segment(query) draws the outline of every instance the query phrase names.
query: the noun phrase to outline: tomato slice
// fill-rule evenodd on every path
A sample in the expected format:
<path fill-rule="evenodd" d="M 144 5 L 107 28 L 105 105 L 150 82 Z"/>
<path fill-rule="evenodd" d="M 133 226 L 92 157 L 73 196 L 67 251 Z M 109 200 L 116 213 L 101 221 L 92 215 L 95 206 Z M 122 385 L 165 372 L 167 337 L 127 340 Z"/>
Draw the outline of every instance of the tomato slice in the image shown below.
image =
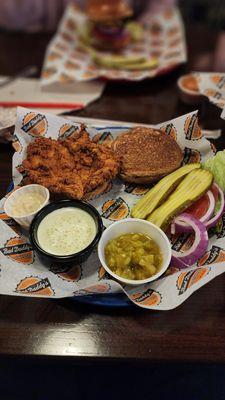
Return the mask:
<path fill-rule="evenodd" d="M 205 194 L 188 208 L 185 211 L 193 216 L 198 219 L 202 218 L 207 212 L 208 209 L 210 205 L 210 201 L 208 196 L 209 195 Z M 217 201 L 219 196 L 219 192 L 216 186 L 214 185 L 212 185 L 210 189 L 215 199 L 215 204 Z"/>
<path fill-rule="evenodd" d="M 209 198 L 207 194 L 205 194 L 194 203 L 188 208 L 185 211 L 185 212 L 190 214 L 194 217 L 198 219 L 202 218 L 206 213 L 209 207 L 210 203 L 210 202 Z"/>

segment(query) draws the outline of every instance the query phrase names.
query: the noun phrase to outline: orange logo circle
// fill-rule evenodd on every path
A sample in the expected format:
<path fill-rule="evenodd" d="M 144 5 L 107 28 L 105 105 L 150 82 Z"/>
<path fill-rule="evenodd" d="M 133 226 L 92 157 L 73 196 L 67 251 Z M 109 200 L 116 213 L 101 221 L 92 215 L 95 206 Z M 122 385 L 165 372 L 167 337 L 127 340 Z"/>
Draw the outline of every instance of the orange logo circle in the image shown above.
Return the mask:
<path fill-rule="evenodd" d="M 61 139 L 65 139 L 69 137 L 75 133 L 78 129 L 78 127 L 70 124 L 69 123 L 65 123 L 67 124 L 62 125 L 59 130 L 59 138 Z"/>
<path fill-rule="evenodd" d="M 29 264 L 33 263 L 34 259 L 34 255 L 32 247 L 29 243 L 26 242 L 26 240 L 19 237 L 15 237 L 8 240 L 3 248 L 0 248 L 0 250 L 2 254 L 10 258 L 10 259 L 19 263 L 25 264 Z"/>
<path fill-rule="evenodd" d="M 47 56 L 48 61 L 53 61 L 57 60 L 61 58 L 61 55 L 59 53 L 52 51 L 53 52 L 49 53 L 48 58 Z M 43 74 L 46 74 L 46 71 L 49 71 L 45 69 L 43 72 Z M 55 74 L 55 69 L 54 72 Z"/>
<path fill-rule="evenodd" d="M 59 81 L 62 83 L 70 83 L 74 82 L 74 79 L 68 75 L 64 73 L 61 73 L 59 77 Z"/>
<path fill-rule="evenodd" d="M 21 232 L 20 225 L 16 223 L 16 221 L 12 218 L 8 216 L 5 212 L 0 210 L 0 220 L 2 220 L 4 222 L 13 230 L 18 234 L 22 233 Z"/>
<path fill-rule="evenodd" d="M 27 133 L 35 137 L 40 137 L 45 135 L 47 131 L 48 127 L 48 125 L 47 120 L 45 116 L 41 114 L 33 112 L 29 112 L 31 113 L 26 114 L 23 120 L 21 129 L 26 133 Z"/>
<path fill-rule="evenodd" d="M 17 293 L 29 295 L 35 296 L 33 295 L 40 296 L 54 296 L 54 292 L 52 288 L 48 278 L 42 278 L 32 276 L 28 277 L 27 277 L 20 281 L 15 290 Z"/>
<path fill-rule="evenodd" d="M 99 293 L 105 293 L 109 292 L 111 288 L 109 284 L 107 283 L 100 283 L 92 285 L 91 286 L 81 290 L 74 292 L 74 295 L 77 296 L 87 295 Z"/>
<path fill-rule="evenodd" d="M 184 128 L 186 139 L 191 140 L 197 140 L 201 138 L 202 136 L 202 132 L 198 124 L 198 119 L 197 114 L 193 114 L 193 115 L 187 117 L 184 126 Z"/>
<path fill-rule="evenodd" d="M 116 199 L 114 199 L 108 200 L 107 202 L 103 204 L 102 209 L 102 217 L 103 217 L 110 220 L 115 221 L 123 219 L 127 217 L 129 213 L 129 208 L 126 202 L 120 197 Z"/>
<path fill-rule="evenodd" d="M 136 293 L 129 296 L 133 301 L 139 304 L 146 306 L 151 307 L 159 305 L 162 299 L 162 297 L 160 293 L 151 289 L 148 289 L 142 293 Z"/>
<path fill-rule="evenodd" d="M 102 265 L 101 265 L 98 270 L 98 276 L 99 280 L 106 279 L 110 278 L 109 277 L 108 273 L 106 271 Z"/>
<path fill-rule="evenodd" d="M 72 70 L 75 69 L 79 69 L 81 68 L 79 64 L 69 60 L 67 60 L 65 64 L 64 63 L 65 68 Z"/>
<path fill-rule="evenodd" d="M 112 143 L 114 139 L 111 133 L 107 131 L 102 132 L 104 133 L 99 133 L 94 136 L 93 140 L 95 143 L 102 144 L 109 146 L 111 146 Z"/>
<path fill-rule="evenodd" d="M 141 196 L 145 194 L 149 191 L 149 187 L 142 186 L 140 185 L 141 186 L 136 186 L 132 184 L 126 184 L 125 187 L 125 192 L 132 194 L 132 195 Z"/>
<path fill-rule="evenodd" d="M 71 268 L 70 266 L 67 271 L 66 269 L 65 271 L 65 266 L 63 267 L 62 265 L 63 270 L 61 273 L 59 270 L 55 270 L 54 267 L 50 269 L 52 273 L 53 272 L 55 273 L 61 278 L 69 282 L 76 282 L 80 280 L 82 276 L 82 269 L 81 265 L 75 265 Z"/>
<path fill-rule="evenodd" d="M 221 248 L 218 246 L 212 246 L 211 250 L 205 253 L 202 258 L 198 261 L 198 266 L 220 263 L 225 261 L 225 251 Z"/>
<path fill-rule="evenodd" d="M 193 285 L 200 281 L 202 279 L 208 274 L 210 269 L 208 268 L 200 268 L 186 272 L 182 272 L 179 276 L 177 280 L 177 288 L 179 291 L 179 295 L 183 294 L 185 291 Z"/>
<path fill-rule="evenodd" d="M 224 75 L 220 76 L 222 75 L 214 75 L 210 77 L 211 81 L 220 89 L 223 89 L 225 86 L 225 79 Z"/>
<path fill-rule="evenodd" d="M 45 68 L 42 72 L 42 77 L 46 79 L 50 78 L 51 77 L 55 74 L 56 74 L 57 70 L 55 67 L 48 67 L 50 68 Z"/>
<path fill-rule="evenodd" d="M 65 25 L 67 29 L 74 31 L 75 31 L 76 27 L 76 23 L 72 20 L 74 19 L 68 18 Z"/>
<path fill-rule="evenodd" d="M 14 134 L 13 139 L 12 145 L 15 151 L 19 153 L 22 151 L 22 146 L 17 136 Z"/>
<path fill-rule="evenodd" d="M 61 35 L 61 38 L 67 42 L 69 42 L 69 43 L 73 41 L 74 40 L 74 36 L 72 36 L 72 35 L 65 32 L 61 32 L 60 37 Z"/>
<path fill-rule="evenodd" d="M 184 155 L 183 162 L 184 164 L 191 163 L 196 163 L 201 162 L 201 155 L 199 151 L 194 149 L 186 148 L 184 150 Z"/>
<path fill-rule="evenodd" d="M 177 133 L 175 128 L 173 124 L 171 123 L 167 125 L 160 128 L 161 131 L 165 133 L 173 139 L 176 140 L 177 138 Z"/>

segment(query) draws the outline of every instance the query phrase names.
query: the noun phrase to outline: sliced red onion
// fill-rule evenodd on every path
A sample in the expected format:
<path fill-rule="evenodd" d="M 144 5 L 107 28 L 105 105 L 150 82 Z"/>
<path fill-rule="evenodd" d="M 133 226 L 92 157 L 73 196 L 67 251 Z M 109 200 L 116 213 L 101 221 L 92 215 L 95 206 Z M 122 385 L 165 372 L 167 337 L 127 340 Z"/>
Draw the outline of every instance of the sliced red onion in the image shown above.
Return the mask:
<path fill-rule="evenodd" d="M 185 264 L 179 257 L 172 255 L 171 260 L 171 265 L 182 269 L 182 268 L 186 268 L 189 266 Z"/>
<path fill-rule="evenodd" d="M 105 40 L 109 40 L 109 41 L 113 40 L 117 40 L 126 38 L 129 36 L 129 32 L 126 30 L 120 27 L 115 27 L 115 29 L 109 30 L 107 30 L 101 27 L 95 26 L 93 30 L 94 34 L 100 39 Z"/>
<path fill-rule="evenodd" d="M 199 221 L 205 224 L 210 219 L 213 214 L 215 207 L 215 199 L 212 192 L 210 190 L 205 194 L 208 196 L 209 202 L 209 206 L 207 211 L 200 219 L 199 217 Z M 173 234 L 176 232 L 191 232 L 192 230 L 191 226 L 187 225 L 185 222 L 180 220 L 179 216 L 176 218 L 175 218 L 171 226 L 171 233 Z M 173 229 L 173 233 L 172 231 Z"/>
<path fill-rule="evenodd" d="M 178 252 L 172 249 L 172 255 L 174 258 L 174 262 L 178 259 L 182 262 L 181 265 L 191 266 L 204 254 L 207 249 L 208 243 L 208 234 L 206 228 L 203 223 L 191 215 L 186 213 L 184 213 L 179 216 L 179 220 L 184 222 L 191 227 L 192 231 L 194 231 L 195 235 L 194 241 L 191 247 L 187 251 L 183 252 Z M 181 269 L 185 266 L 180 266 Z"/>
<path fill-rule="evenodd" d="M 205 222 L 204 223 L 205 227 L 208 229 L 215 226 L 216 225 L 218 221 L 221 217 L 224 211 L 225 207 L 224 194 L 222 190 L 218 185 L 214 183 L 214 185 L 217 189 L 219 193 L 220 197 L 220 199 L 221 203 L 220 208 L 216 214 L 210 219 Z"/>

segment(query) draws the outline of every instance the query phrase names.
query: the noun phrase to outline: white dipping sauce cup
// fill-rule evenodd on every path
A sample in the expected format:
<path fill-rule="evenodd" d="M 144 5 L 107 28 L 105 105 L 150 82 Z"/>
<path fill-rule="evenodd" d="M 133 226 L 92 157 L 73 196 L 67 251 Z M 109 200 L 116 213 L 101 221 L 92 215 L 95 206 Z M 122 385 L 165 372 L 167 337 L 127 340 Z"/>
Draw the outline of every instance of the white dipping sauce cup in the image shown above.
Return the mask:
<path fill-rule="evenodd" d="M 23 227 L 27 229 L 28 229 L 34 217 L 37 213 L 42 208 L 49 203 L 49 198 L 50 194 L 48 189 L 41 185 L 35 184 L 29 184 L 31 185 L 24 186 L 12 192 L 6 200 L 4 204 L 4 210 L 7 215 L 12 218 L 19 224 Z M 26 193 L 30 193 L 28 192 L 32 193 L 36 192 L 40 193 L 43 197 L 44 198 L 43 203 L 40 207 L 37 208 L 34 212 L 30 213 L 24 209 L 24 214 L 21 216 L 16 216 L 13 212 L 13 205 L 20 202 L 20 197 Z"/>

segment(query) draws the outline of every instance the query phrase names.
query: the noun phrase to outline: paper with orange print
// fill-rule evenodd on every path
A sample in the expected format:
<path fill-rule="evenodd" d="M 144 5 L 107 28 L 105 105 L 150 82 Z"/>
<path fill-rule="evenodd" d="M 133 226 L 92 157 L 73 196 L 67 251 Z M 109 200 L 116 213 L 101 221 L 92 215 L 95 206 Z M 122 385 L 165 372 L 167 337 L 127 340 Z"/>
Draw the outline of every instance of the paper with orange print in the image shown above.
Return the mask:
<path fill-rule="evenodd" d="M 89 296 L 93 294 L 103 294 L 124 292 L 135 305 L 151 310 L 168 310 L 176 307 L 183 303 L 195 291 L 218 275 L 225 271 L 225 214 L 221 219 L 216 228 L 212 230 L 207 251 L 197 264 L 189 268 L 181 270 L 171 264 L 165 274 L 156 281 L 145 285 L 138 285 L 134 287 L 122 286 L 111 278 L 101 265 L 95 248 L 88 260 L 81 265 L 73 265 L 70 270 L 64 270 L 58 265 L 51 265 L 49 269 L 43 266 L 29 243 L 28 238 L 21 235 L 20 227 L 4 213 L 3 206 L 6 196 L 0 203 L 0 294 L 5 294 L 18 296 L 60 298 L 78 296 Z M 63 140 L 72 135 L 86 119 L 79 118 L 79 123 L 49 114 L 44 114 L 37 111 L 19 108 L 17 117 L 14 140 L 14 144 L 16 151 L 13 158 L 13 180 L 16 188 L 25 177 L 22 166 L 22 162 L 26 155 L 27 146 L 38 137 L 50 137 Z M 197 112 L 193 112 L 173 120 L 162 123 L 156 126 L 175 139 L 183 150 L 183 163 L 198 162 L 205 160 L 214 154 L 214 148 L 202 135 L 198 125 Z M 105 228 L 118 220 L 129 217 L 131 208 L 148 189 L 146 186 L 138 186 L 115 179 L 106 193 L 91 201 L 102 217 Z M 111 142 L 115 137 L 129 128 L 129 123 L 125 124 L 114 123 L 113 125 L 100 120 L 93 121 L 94 126 L 89 123 L 86 128 L 91 136 L 101 143 Z M 192 242 L 190 235 L 180 235 L 173 238 L 172 242 L 180 249 L 188 248 Z"/>
<path fill-rule="evenodd" d="M 57 82 L 58 84 L 71 83 L 75 81 L 89 81 L 94 79 L 103 77 L 112 80 L 124 80 L 137 81 L 164 73 L 187 61 L 184 27 L 181 16 L 178 9 L 174 8 L 152 15 L 149 11 L 145 12 L 139 21 L 142 25 L 144 30 L 144 39 L 140 42 L 131 44 L 128 49 L 120 53 L 124 56 L 132 56 L 143 55 L 149 60 L 156 59 L 156 66 L 152 69 L 140 71 L 131 71 L 100 67 L 93 62 L 90 54 L 81 47 L 79 39 L 79 30 L 83 27 L 86 22 L 86 17 L 82 11 L 70 4 L 66 10 L 56 34 L 51 41 L 48 47 L 45 58 L 42 74 L 42 85 L 47 86 Z M 102 52 L 97 52 L 97 54 L 102 54 Z"/>
<path fill-rule="evenodd" d="M 198 82 L 199 92 L 203 95 L 207 97 L 211 103 L 212 103 L 222 110 L 221 117 L 221 118 L 225 119 L 225 74 L 223 73 L 205 73 L 199 72 L 201 73 L 197 73 L 193 74 L 196 76 Z"/>

